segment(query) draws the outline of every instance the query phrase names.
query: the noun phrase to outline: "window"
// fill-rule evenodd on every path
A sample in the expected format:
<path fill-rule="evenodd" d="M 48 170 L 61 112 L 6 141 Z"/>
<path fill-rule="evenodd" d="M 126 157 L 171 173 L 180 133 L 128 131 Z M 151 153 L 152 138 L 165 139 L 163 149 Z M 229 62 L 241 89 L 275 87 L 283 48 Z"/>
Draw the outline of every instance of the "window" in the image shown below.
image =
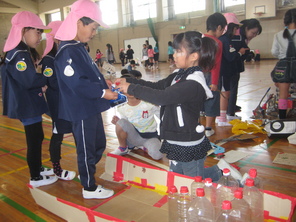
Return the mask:
<path fill-rule="evenodd" d="M 98 3 L 100 4 L 100 8 L 102 12 L 102 19 L 107 25 L 111 25 L 118 24 L 118 9 L 117 0 L 102 0 Z"/>
<path fill-rule="evenodd" d="M 156 5 L 156 0 L 132 0 L 133 12 L 134 20 L 140 20 L 150 18 L 154 18 L 157 16 Z"/>
<path fill-rule="evenodd" d="M 174 0 L 174 8 L 175 14 L 188 13 L 186 12 L 200 11 L 205 10 L 205 0 Z"/>
<path fill-rule="evenodd" d="M 50 14 L 50 21 L 61 21 L 61 13 L 60 12 L 57 12 Z"/>
<path fill-rule="evenodd" d="M 224 0 L 224 6 L 227 7 L 233 6 L 236 5 L 245 4 L 245 0 Z"/>

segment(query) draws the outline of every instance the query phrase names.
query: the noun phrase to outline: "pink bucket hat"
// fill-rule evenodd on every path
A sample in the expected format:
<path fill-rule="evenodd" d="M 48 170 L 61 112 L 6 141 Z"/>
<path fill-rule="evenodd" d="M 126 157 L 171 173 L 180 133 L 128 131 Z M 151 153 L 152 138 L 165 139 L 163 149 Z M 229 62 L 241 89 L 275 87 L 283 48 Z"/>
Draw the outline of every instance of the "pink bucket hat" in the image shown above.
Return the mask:
<path fill-rule="evenodd" d="M 235 13 L 225 13 L 224 16 L 226 19 L 227 20 L 227 24 L 231 23 L 238 24 L 240 26 L 242 25 L 238 20 Z M 236 34 L 239 35 L 239 30 L 237 30 Z M 225 30 L 226 32 L 227 28 L 226 26 Z"/>
<path fill-rule="evenodd" d="M 90 0 L 79 0 L 74 3 L 73 3 L 71 7 L 71 11 L 63 22 L 56 34 L 55 38 L 61 40 L 70 40 L 74 39 L 77 33 L 77 22 L 80 18 L 85 17 L 87 17 L 93 20 L 102 26 L 108 28 L 109 26 L 102 22 L 102 14 L 100 9 L 98 5 L 94 2 Z"/>
<path fill-rule="evenodd" d="M 44 31 L 44 33 L 47 33 L 51 31 L 51 28 L 44 26 L 44 25 L 41 19 L 35 14 L 29 11 L 22 11 L 13 16 L 13 17 L 11 21 L 12 25 L 12 27 L 7 38 L 3 51 L 5 52 L 9 51 L 13 49 L 19 44 L 22 39 L 22 32 L 23 28 L 28 27 L 45 30 Z"/>
<path fill-rule="evenodd" d="M 43 54 L 43 57 L 49 53 L 52 49 L 54 44 L 54 37 L 55 35 L 62 23 L 62 21 L 53 21 L 48 24 L 48 28 L 49 26 L 52 30 L 51 32 L 46 34 L 46 47 Z"/>

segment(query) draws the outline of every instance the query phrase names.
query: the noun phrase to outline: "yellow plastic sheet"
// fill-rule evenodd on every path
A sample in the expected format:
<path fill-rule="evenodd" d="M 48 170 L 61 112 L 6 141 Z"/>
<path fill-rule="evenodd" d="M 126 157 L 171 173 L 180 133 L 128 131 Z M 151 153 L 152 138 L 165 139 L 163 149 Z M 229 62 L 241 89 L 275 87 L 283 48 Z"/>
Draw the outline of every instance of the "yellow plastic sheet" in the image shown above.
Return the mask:
<path fill-rule="evenodd" d="M 258 119 L 251 121 L 242 121 L 238 119 L 235 119 L 229 122 L 229 123 L 233 125 L 232 129 L 232 133 L 239 135 L 240 134 L 254 134 L 259 133 L 266 134 L 266 131 L 265 131 L 263 126 L 261 126 L 262 124 L 262 120 Z"/>

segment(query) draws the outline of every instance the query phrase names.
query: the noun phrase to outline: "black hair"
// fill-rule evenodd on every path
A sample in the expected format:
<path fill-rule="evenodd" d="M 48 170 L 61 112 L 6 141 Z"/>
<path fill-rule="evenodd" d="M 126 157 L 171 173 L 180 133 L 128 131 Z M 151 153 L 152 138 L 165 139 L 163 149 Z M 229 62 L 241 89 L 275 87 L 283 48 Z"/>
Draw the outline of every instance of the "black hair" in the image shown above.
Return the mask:
<path fill-rule="evenodd" d="M 95 22 L 95 21 L 88 17 L 83 17 L 79 19 L 82 21 L 82 22 L 84 26 L 88 25 L 94 22 Z"/>
<path fill-rule="evenodd" d="M 23 30 L 26 31 L 33 29 L 37 29 L 33 27 L 24 27 Z M 38 29 L 36 30 L 42 33 L 45 31 L 42 29 Z"/>
<path fill-rule="evenodd" d="M 108 43 L 107 45 L 106 45 L 108 49 L 108 53 L 113 53 L 113 49 L 112 45 Z"/>
<path fill-rule="evenodd" d="M 209 71 L 214 67 L 215 63 L 215 57 L 218 45 L 217 45 L 216 41 L 211 38 L 207 37 L 202 37 L 202 33 L 195 31 L 189 31 L 187 32 L 178 34 L 175 38 L 173 44 L 174 49 L 179 50 L 183 47 L 186 51 L 188 56 L 189 55 L 193 53 L 198 53 L 199 57 L 199 66 L 205 71 Z"/>
<path fill-rule="evenodd" d="M 100 49 L 98 49 L 97 48 L 96 53 L 100 52 L 101 53 Z"/>
<path fill-rule="evenodd" d="M 132 60 L 131 59 L 130 64 L 136 64 L 135 61 L 136 60 Z"/>
<path fill-rule="evenodd" d="M 149 44 L 148 49 L 152 49 L 152 45 L 150 45 Z"/>
<path fill-rule="evenodd" d="M 131 45 L 126 46 L 130 49 L 131 47 Z"/>
<path fill-rule="evenodd" d="M 55 41 L 51 50 L 48 54 L 50 54 L 54 56 L 57 54 L 58 49 L 58 45 L 56 43 Z"/>
<path fill-rule="evenodd" d="M 128 74 L 131 74 L 134 78 L 139 79 L 143 78 L 142 77 L 142 75 L 140 71 L 136 70 L 132 70 L 128 72 L 130 73 Z"/>
<path fill-rule="evenodd" d="M 213 14 L 208 17 L 206 21 L 206 30 L 208 31 L 212 30 L 210 31 L 216 31 L 219 25 L 223 30 L 226 27 L 227 23 L 227 21 L 223 14 L 217 12 Z"/>
<path fill-rule="evenodd" d="M 260 35 L 262 31 L 262 26 L 261 26 L 259 21 L 256 19 L 247 19 L 242 21 L 239 23 L 243 24 L 240 29 L 240 34 L 244 37 L 246 37 L 246 29 L 250 30 L 251 29 L 258 28 L 258 32 L 257 35 Z"/>
<path fill-rule="evenodd" d="M 169 41 L 168 44 L 168 46 L 172 46 L 173 45 L 172 41 Z"/>
<path fill-rule="evenodd" d="M 122 75 L 127 74 L 129 73 L 127 69 L 122 69 L 121 72 Z"/>
<path fill-rule="evenodd" d="M 233 32 L 236 27 L 238 30 L 239 26 L 240 25 L 233 23 L 229 23 L 227 26 L 227 32 L 226 30 L 225 35 L 229 36 L 231 38 L 233 36 Z"/>
<path fill-rule="evenodd" d="M 296 23 L 296 8 L 292 8 L 294 9 L 290 9 L 285 13 L 284 20 L 284 24 L 286 27 L 283 33 L 283 38 L 286 38 L 286 40 L 289 36 L 289 32 L 287 26 L 288 26 L 292 23 Z"/>

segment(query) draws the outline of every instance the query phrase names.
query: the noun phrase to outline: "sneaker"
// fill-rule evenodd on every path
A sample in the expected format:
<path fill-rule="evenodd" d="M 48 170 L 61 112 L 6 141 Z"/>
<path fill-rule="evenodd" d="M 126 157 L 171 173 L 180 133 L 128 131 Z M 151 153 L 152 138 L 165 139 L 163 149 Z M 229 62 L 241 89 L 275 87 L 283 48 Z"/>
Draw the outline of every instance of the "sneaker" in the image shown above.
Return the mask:
<path fill-rule="evenodd" d="M 231 115 L 227 115 L 227 120 L 230 120 L 228 121 L 232 120 L 237 119 L 241 120 L 241 117 L 236 115 L 232 116 Z"/>
<path fill-rule="evenodd" d="M 240 181 L 242 180 L 242 176 L 240 172 L 229 164 L 229 163 L 225 161 L 226 160 L 222 158 L 221 160 L 220 158 L 220 160 L 217 165 L 218 165 L 218 166 L 222 171 L 224 168 L 228 168 L 230 170 L 231 174 L 231 176 L 235 178 L 235 179 Z"/>
<path fill-rule="evenodd" d="M 215 132 L 212 128 L 211 130 L 205 130 L 205 135 L 208 137 L 212 136 Z"/>
<path fill-rule="evenodd" d="M 59 179 L 55 176 L 40 176 L 40 178 L 36 179 L 31 179 L 29 183 L 30 185 L 34 187 L 38 187 L 51 184 L 57 181 Z"/>
<path fill-rule="evenodd" d="M 123 149 L 125 148 L 118 147 L 117 149 L 111 152 L 112 154 L 119 155 L 125 155 L 129 153 L 129 149 L 127 148 Z"/>
<path fill-rule="evenodd" d="M 241 112 L 241 107 L 236 105 L 235 108 L 235 112 Z"/>
<path fill-rule="evenodd" d="M 100 185 L 98 185 L 97 189 L 94 191 L 89 191 L 82 189 L 82 193 L 84 198 L 87 199 L 103 199 L 108 198 L 114 195 L 114 191 L 109 189 L 104 188 Z"/>
<path fill-rule="evenodd" d="M 71 180 L 75 178 L 76 174 L 76 172 L 74 171 L 63 170 L 61 174 L 61 176 L 57 176 L 58 179 L 67 180 Z"/>
<path fill-rule="evenodd" d="M 49 168 L 41 167 L 40 173 L 43 177 L 44 176 L 54 175 L 54 172 L 52 168 Z"/>

